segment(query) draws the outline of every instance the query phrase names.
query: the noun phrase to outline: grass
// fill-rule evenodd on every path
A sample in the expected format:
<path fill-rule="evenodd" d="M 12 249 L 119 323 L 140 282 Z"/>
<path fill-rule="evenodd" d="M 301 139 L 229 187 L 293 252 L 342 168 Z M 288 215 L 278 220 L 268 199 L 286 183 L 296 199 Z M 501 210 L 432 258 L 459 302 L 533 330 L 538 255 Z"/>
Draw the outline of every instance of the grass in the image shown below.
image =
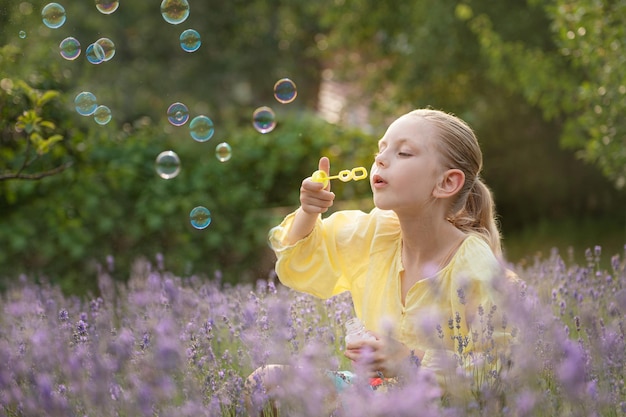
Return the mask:
<path fill-rule="evenodd" d="M 608 267 L 611 255 L 623 255 L 626 243 L 626 211 L 623 218 L 596 218 L 588 217 L 581 219 L 570 218 L 561 220 L 543 220 L 519 230 L 509 232 L 503 231 L 503 245 L 507 259 L 514 264 L 526 265 L 533 262 L 536 257 L 542 258 L 549 257 L 555 248 L 566 260 L 573 262 L 584 263 L 586 259 L 585 252 L 589 249 L 593 250 L 597 246 L 602 247 L 603 257 L 603 266 Z"/>

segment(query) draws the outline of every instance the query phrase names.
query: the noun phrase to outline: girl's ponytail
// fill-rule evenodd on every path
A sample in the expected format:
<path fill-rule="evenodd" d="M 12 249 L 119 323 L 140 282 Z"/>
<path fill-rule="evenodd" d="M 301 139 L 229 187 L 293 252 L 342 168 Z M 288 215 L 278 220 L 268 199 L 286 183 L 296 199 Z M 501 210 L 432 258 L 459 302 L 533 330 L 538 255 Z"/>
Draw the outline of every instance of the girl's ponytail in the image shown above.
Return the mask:
<path fill-rule="evenodd" d="M 449 221 L 462 231 L 472 234 L 476 234 L 487 242 L 497 256 L 502 256 L 501 237 L 495 214 L 495 206 L 491 191 L 483 181 L 477 176 L 467 195 L 464 206 L 458 211 L 449 217 Z"/>

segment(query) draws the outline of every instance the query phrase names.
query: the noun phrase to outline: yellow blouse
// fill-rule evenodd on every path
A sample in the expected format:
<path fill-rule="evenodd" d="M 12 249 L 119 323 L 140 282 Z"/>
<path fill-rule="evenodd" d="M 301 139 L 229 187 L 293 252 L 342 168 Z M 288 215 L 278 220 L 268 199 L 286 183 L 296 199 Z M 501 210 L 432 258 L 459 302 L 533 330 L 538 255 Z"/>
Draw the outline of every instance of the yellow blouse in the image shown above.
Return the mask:
<path fill-rule="evenodd" d="M 453 360 L 455 352 L 459 354 L 458 335 L 470 342 L 466 349 L 472 349 L 472 330 L 484 335 L 484 329 L 491 306 L 497 303 L 498 293 L 494 282 L 503 275 L 501 265 L 486 242 L 478 236 L 468 235 L 446 266 L 411 287 L 403 304 L 401 300 L 400 279 L 403 268 L 401 257 L 402 239 L 398 220 L 394 212 L 375 209 L 368 213 L 355 210 L 339 211 L 324 219 L 319 218 L 311 234 L 292 245 L 282 243 L 293 221 L 295 213 L 289 215 L 269 233 L 270 244 L 277 256 L 276 271 L 281 283 L 293 289 L 325 299 L 348 290 L 351 294 L 356 314 L 367 328 L 383 335 L 387 332 L 410 348 L 426 352 L 421 364 L 438 373 L 457 361 Z M 497 338 L 500 327 L 490 334 Z"/>

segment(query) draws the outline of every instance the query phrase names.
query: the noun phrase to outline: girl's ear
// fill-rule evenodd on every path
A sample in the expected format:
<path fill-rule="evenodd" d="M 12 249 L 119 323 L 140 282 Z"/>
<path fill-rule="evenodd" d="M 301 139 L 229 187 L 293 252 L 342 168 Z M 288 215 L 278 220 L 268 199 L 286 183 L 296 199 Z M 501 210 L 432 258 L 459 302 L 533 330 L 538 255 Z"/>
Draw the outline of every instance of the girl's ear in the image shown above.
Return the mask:
<path fill-rule="evenodd" d="M 462 170 L 456 169 L 449 169 L 442 174 L 441 181 L 438 183 L 433 191 L 433 196 L 437 198 L 446 198 L 451 197 L 455 195 L 460 191 L 464 184 L 465 180 L 465 176 Z"/>

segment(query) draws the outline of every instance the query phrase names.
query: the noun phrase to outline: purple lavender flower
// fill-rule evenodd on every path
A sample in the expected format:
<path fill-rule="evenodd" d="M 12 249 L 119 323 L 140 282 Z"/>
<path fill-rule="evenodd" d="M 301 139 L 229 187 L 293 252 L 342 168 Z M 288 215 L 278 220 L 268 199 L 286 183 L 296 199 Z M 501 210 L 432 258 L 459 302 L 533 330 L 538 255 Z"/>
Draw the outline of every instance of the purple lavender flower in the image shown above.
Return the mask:
<path fill-rule="evenodd" d="M 557 374 L 560 382 L 566 393 L 573 398 L 577 398 L 585 389 L 587 383 L 586 379 L 585 362 L 580 350 L 579 346 L 568 340 L 561 341 L 564 356 L 557 368 Z"/>
<path fill-rule="evenodd" d="M 334 390 L 323 370 L 356 369 L 342 356 L 343 324 L 355 311 L 348 293 L 322 301 L 273 284 L 272 276 L 252 284 L 227 285 L 198 277 L 180 278 L 144 263 L 135 267 L 128 283 L 101 291 L 101 298 L 87 299 L 65 295 L 48 283 L 37 286 L 25 279 L 7 292 L 0 321 L 0 415 L 115 415 L 246 416 L 244 381 L 253 370 L 268 363 L 289 363 L 293 369 L 281 383 L 280 401 L 284 415 L 313 416 L 330 414 L 327 400 Z M 562 260 L 556 250 L 548 258 L 519 268 L 524 280 L 499 322 L 500 310 L 479 308 L 475 319 L 483 328 L 472 328 L 471 339 L 456 334 L 463 318 L 456 315 L 449 320 L 426 312 L 416 325 L 435 340 L 459 348 L 456 358 L 482 372 L 451 372 L 444 387 L 424 366 L 396 387 L 386 383 L 385 390 L 373 391 L 363 377 L 341 396 L 341 406 L 333 411 L 335 416 L 412 416 L 416 415 L 453 417 L 562 415 L 563 410 L 585 410 L 586 415 L 619 415 L 625 413 L 623 371 L 626 364 L 626 274 L 621 256 L 612 257 L 610 273 L 597 267 L 602 252 L 593 247 L 588 253 L 592 266 Z M 516 341 L 508 350 L 490 342 L 509 331 Z M 258 388 L 249 398 L 259 406 L 269 397 Z M 470 304 L 469 295 L 460 290 L 456 295 Z M 471 348 L 482 343 L 488 348 L 478 353 Z"/>
<path fill-rule="evenodd" d="M 155 257 L 157 264 L 157 269 L 161 271 L 165 270 L 164 269 L 164 255 L 160 252 L 156 254 Z"/>
<path fill-rule="evenodd" d="M 107 268 L 110 273 L 114 272 L 115 266 L 115 261 L 113 256 L 109 255 L 106 256 Z"/>

